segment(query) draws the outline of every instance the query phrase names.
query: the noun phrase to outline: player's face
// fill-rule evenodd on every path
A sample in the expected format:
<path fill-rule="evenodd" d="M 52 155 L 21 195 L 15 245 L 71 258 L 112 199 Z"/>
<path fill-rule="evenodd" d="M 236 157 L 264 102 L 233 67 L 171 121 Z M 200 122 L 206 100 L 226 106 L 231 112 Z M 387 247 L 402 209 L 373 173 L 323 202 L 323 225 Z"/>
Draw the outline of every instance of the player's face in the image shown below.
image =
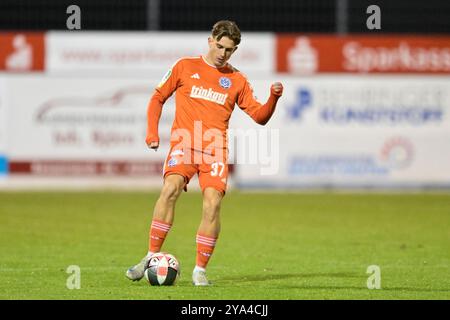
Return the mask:
<path fill-rule="evenodd" d="M 211 62 L 217 67 L 221 67 L 225 65 L 230 58 L 232 54 L 236 51 L 237 47 L 234 42 L 234 41 L 229 38 L 224 36 L 219 41 L 211 37 L 208 38 L 209 48 L 208 56 Z"/>

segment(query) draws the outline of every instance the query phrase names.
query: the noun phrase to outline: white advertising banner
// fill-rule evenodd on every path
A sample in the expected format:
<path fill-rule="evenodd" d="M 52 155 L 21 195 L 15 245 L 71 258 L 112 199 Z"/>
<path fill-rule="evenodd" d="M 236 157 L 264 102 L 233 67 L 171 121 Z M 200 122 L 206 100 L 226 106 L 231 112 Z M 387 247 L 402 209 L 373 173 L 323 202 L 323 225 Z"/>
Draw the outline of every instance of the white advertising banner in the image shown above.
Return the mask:
<path fill-rule="evenodd" d="M 159 79 L 108 79 L 64 78 L 35 75 L 9 77 L 7 84 L 9 95 L 9 132 L 14 133 L 9 136 L 10 173 L 50 175 L 160 175 L 162 171 L 162 164 L 167 153 L 170 130 L 173 121 L 174 109 L 173 99 L 167 100 L 160 124 L 161 148 L 156 152 L 148 149 L 145 143 L 146 127 L 146 113 L 148 102 Z"/>
<path fill-rule="evenodd" d="M 284 85 L 284 94 L 273 117 L 265 127 L 259 126 L 237 107 L 230 121 L 230 162 L 236 166 L 234 183 L 242 187 L 305 187 L 383 187 L 450 186 L 450 79 L 445 77 L 365 76 L 316 76 L 307 78 L 288 77 L 259 79 L 249 77 L 259 101 L 266 101 L 271 83 L 279 79 Z M 162 147 L 156 152 L 148 149 L 145 143 L 146 125 L 146 108 L 154 87 L 161 78 L 86 78 L 36 75 L 10 75 L 0 86 L 0 97 L 7 93 L 8 119 L 0 138 L 9 133 L 7 143 L 0 139 L 0 147 L 6 144 L 10 173 L 47 176 L 90 175 L 161 176 L 163 162 L 167 154 L 171 127 L 175 109 L 173 97 L 164 106 L 159 129 Z M 0 117 L 2 110 L 3 100 L 0 105 Z"/>
<path fill-rule="evenodd" d="M 45 63 L 47 72 L 61 74 L 85 74 L 94 72 L 101 75 L 106 74 L 114 74 L 153 77 L 161 77 L 179 58 L 187 56 L 198 56 L 206 53 L 208 49 L 207 40 L 211 33 L 206 32 L 125 32 L 116 33 L 106 32 L 84 32 L 80 33 L 66 32 L 47 32 L 46 37 L 46 59 Z M 274 35 L 269 33 L 250 33 L 242 35 L 242 41 L 232 58 L 231 63 L 238 69 L 245 66 L 245 73 L 260 73 L 269 74 L 275 71 L 275 44 Z"/>
<path fill-rule="evenodd" d="M 242 112 L 235 113 L 231 122 L 235 153 L 232 160 L 236 165 L 236 184 L 242 187 L 374 187 L 450 186 L 450 79 L 446 77 L 369 76 L 317 76 L 308 78 L 283 77 L 284 95 L 279 101 L 276 112 L 265 128 L 257 125 Z M 264 102 L 267 97 L 271 80 L 253 82 L 256 95 Z M 244 132 L 239 132 L 239 128 L 244 128 Z"/>

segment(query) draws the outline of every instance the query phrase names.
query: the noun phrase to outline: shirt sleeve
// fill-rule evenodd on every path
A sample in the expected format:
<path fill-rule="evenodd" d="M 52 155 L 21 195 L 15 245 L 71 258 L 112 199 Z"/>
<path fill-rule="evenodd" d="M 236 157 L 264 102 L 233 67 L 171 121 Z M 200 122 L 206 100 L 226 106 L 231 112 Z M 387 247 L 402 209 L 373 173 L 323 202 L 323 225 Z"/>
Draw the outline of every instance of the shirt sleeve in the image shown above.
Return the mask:
<path fill-rule="evenodd" d="M 162 107 L 165 102 L 176 90 L 181 84 L 180 76 L 182 71 L 182 61 L 178 60 L 166 73 L 161 81 L 156 88 L 148 104 L 147 111 L 147 127 L 146 142 L 148 145 L 153 142 L 159 142 L 158 126 L 162 111 Z"/>
<path fill-rule="evenodd" d="M 265 125 L 269 121 L 275 110 L 277 101 L 281 95 L 275 94 L 271 89 L 270 95 L 265 105 L 258 101 L 254 95 L 253 90 L 251 86 L 247 80 L 245 80 L 243 88 L 239 94 L 237 103 L 240 108 L 245 112 L 257 123 L 261 125 Z"/>

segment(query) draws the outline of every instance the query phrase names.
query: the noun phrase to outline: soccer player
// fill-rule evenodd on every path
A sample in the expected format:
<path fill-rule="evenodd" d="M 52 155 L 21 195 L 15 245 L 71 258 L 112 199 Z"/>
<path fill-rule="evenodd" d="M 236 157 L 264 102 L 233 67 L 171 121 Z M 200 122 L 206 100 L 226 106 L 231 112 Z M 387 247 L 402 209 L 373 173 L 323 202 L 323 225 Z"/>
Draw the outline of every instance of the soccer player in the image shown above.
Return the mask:
<path fill-rule="evenodd" d="M 166 74 L 155 90 L 147 108 L 147 120 L 148 124 L 146 142 L 149 148 L 156 150 L 159 146 L 158 125 L 164 103 L 175 91 L 176 95 L 176 112 L 171 134 L 171 143 L 170 150 L 165 162 L 163 174 L 164 182 L 160 195 L 155 205 L 150 229 L 148 254 L 136 265 L 127 270 L 126 275 L 130 280 L 139 280 L 144 276 L 144 272 L 150 256 L 154 253 L 159 252 L 170 229 L 174 218 L 176 201 L 183 190 L 187 191 L 186 187 L 193 176 L 197 173 L 203 196 L 203 207 L 201 221 L 197 231 L 196 242 L 197 246 L 196 265 L 192 274 L 193 285 L 204 286 L 210 284 L 206 276 L 206 268 L 216 245 L 220 230 L 220 205 L 226 191 L 228 174 L 227 155 L 227 130 L 230 117 L 236 104 L 258 124 L 265 125 L 274 113 L 277 101 L 282 94 L 283 86 L 278 82 L 271 85 L 269 98 L 264 105 L 254 97 L 252 88 L 244 75 L 227 62 L 236 50 L 241 40 L 241 34 L 237 25 L 231 21 L 224 20 L 216 23 L 208 40 L 209 49 L 206 55 L 195 57 L 187 57 L 179 59 Z"/>

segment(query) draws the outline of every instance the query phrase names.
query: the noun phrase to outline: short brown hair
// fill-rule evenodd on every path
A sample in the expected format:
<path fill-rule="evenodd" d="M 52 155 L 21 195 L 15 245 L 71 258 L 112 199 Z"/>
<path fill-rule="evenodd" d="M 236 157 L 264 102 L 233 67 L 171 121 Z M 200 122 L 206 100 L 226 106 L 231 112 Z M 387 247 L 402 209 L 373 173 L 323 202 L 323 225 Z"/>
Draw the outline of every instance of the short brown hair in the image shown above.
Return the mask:
<path fill-rule="evenodd" d="M 215 23 L 212 30 L 212 35 L 215 39 L 219 41 L 221 38 L 225 36 L 229 38 L 233 41 L 236 46 L 240 44 L 241 38 L 241 34 L 240 30 L 236 24 L 235 22 L 227 20 L 222 20 Z"/>

